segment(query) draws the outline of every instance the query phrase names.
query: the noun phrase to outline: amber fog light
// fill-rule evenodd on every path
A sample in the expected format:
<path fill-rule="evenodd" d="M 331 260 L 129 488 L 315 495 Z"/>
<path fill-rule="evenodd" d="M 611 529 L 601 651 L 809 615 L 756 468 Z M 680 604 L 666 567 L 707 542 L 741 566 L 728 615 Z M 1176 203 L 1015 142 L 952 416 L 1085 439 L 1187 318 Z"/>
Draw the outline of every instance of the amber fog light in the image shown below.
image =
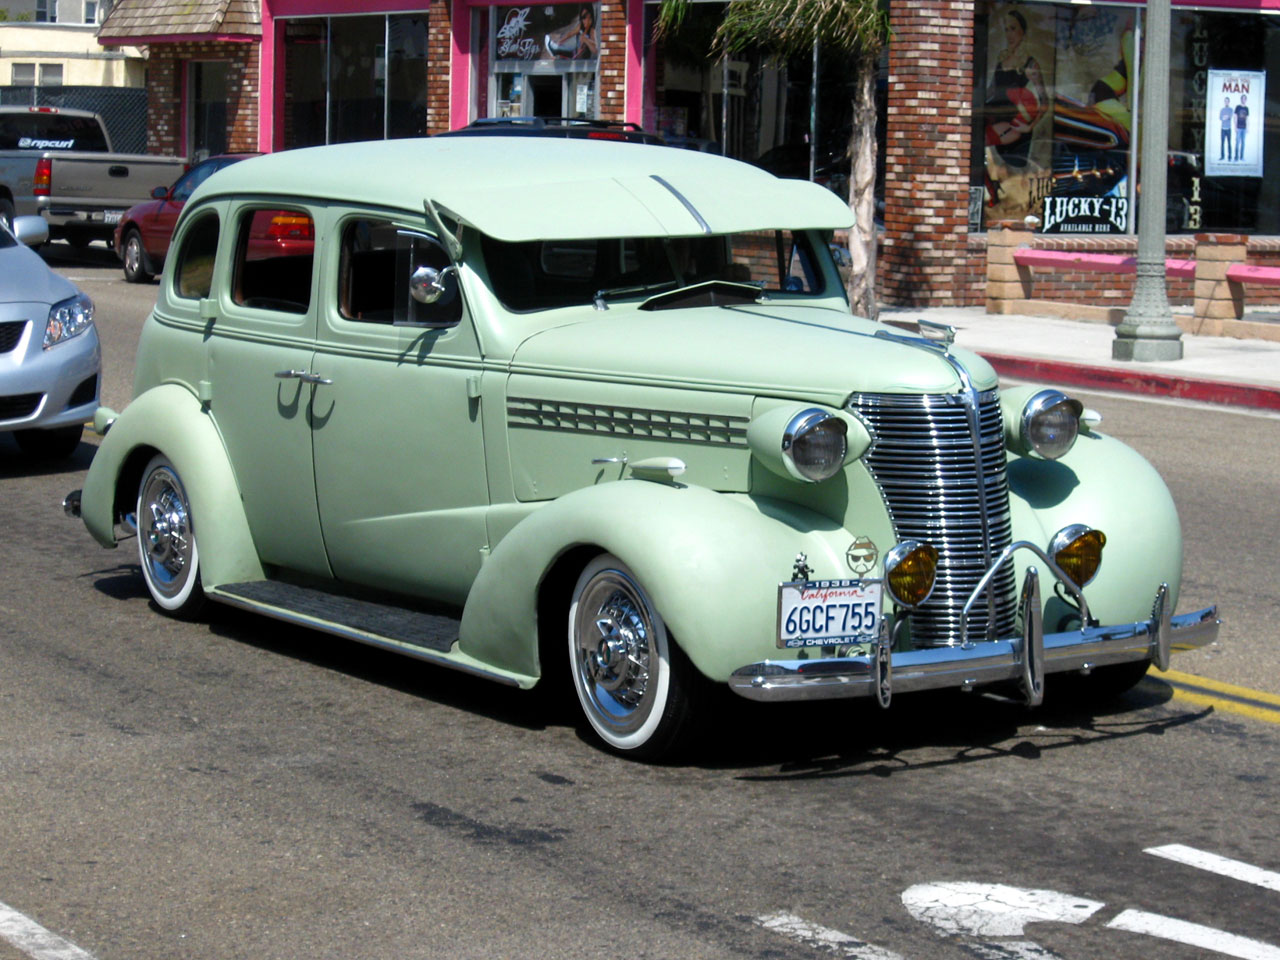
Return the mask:
<path fill-rule="evenodd" d="M 934 587 L 937 567 L 937 550 L 930 545 L 908 540 L 900 543 L 889 552 L 885 560 L 885 584 L 892 599 L 900 606 L 910 609 L 918 607 L 928 599 Z"/>
<path fill-rule="evenodd" d="M 1057 565 L 1078 587 L 1085 587 L 1095 576 L 1102 560 L 1102 551 L 1106 544 L 1106 538 L 1102 531 L 1092 529 L 1082 524 L 1075 524 L 1060 530 L 1052 539 L 1049 552 Z"/>

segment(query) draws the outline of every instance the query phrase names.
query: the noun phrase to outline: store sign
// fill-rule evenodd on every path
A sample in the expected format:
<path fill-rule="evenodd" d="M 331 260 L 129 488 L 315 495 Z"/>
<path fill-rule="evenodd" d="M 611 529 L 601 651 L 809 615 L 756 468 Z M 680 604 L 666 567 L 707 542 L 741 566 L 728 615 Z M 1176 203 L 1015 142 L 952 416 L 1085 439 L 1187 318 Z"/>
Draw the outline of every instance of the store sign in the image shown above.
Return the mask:
<path fill-rule="evenodd" d="M 1205 171 L 1208 176 L 1238 176 L 1261 177 L 1263 173 L 1263 134 L 1266 72 L 1209 69 L 1205 103 Z"/>
<path fill-rule="evenodd" d="M 1128 215 L 1128 198 L 1112 196 L 1093 197 L 1071 196 L 1051 196 L 1044 199 L 1044 214 L 1042 228 L 1043 233 L 1123 233 L 1127 231 Z"/>
<path fill-rule="evenodd" d="M 497 61 L 594 61 L 598 58 L 599 4 L 559 4 L 537 6 L 497 7 L 494 56 Z"/>

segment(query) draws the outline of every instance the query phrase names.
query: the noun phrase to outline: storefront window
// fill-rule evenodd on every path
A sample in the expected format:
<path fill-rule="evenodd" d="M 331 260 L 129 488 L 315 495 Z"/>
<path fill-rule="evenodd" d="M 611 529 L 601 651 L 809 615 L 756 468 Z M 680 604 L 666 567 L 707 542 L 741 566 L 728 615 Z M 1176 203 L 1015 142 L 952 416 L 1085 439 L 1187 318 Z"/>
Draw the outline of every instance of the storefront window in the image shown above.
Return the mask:
<path fill-rule="evenodd" d="M 285 22 L 285 143 L 286 147 L 426 135 L 427 19 L 421 15 L 378 15 L 290 20 Z"/>
<path fill-rule="evenodd" d="M 847 198 L 850 167 L 849 148 L 855 75 L 848 57 L 817 50 L 817 78 L 813 53 L 780 62 L 763 49 L 740 51 L 727 60 L 715 53 L 715 33 L 723 17 L 723 3 L 701 2 L 692 4 L 679 28 L 660 37 L 655 36 L 656 4 L 649 4 L 646 20 L 646 122 L 672 144 L 717 153 L 755 163 L 782 177 L 814 179 Z"/>
<path fill-rule="evenodd" d="M 497 6 L 475 12 L 476 22 L 486 21 L 488 41 L 484 59 L 488 66 L 487 93 L 482 99 L 486 116 L 599 117 L 597 86 L 600 35 L 598 3 L 563 3 L 536 7 Z"/>
<path fill-rule="evenodd" d="M 976 225 L 984 228 L 992 221 L 1037 216 L 1045 233 L 1124 233 L 1130 229 L 1130 190 L 1135 28 L 1138 13 L 1132 8 L 1093 5 L 981 3 L 975 15 L 975 165 Z"/>
<path fill-rule="evenodd" d="M 1264 122 L 1269 111 L 1267 79 L 1273 59 L 1280 70 L 1280 25 L 1276 17 L 1245 13 L 1178 11 L 1173 14 L 1171 53 L 1169 221 L 1185 232 L 1216 231 L 1280 234 L 1280 186 L 1267 173 L 1267 163 L 1280 147 L 1274 127 L 1269 130 Z"/>
<path fill-rule="evenodd" d="M 983 2 L 978 5 L 975 20 L 975 120 L 970 227 L 983 230 L 991 221 L 1036 216 L 1045 233 L 1132 233 L 1137 224 L 1130 185 L 1136 174 L 1136 149 L 1142 118 L 1134 100 L 1135 32 L 1140 23 L 1140 8 L 1073 4 Z M 1210 231 L 1280 233 L 1280 184 L 1267 176 L 1266 160 L 1280 147 L 1279 132 L 1266 128 L 1267 76 L 1273 59 L 1280 70 L 1280 18 L 1248 12 L 1176 10 L 1172 19 L 1169 84 L 1168 185 L 1165 224 L 1167 233 Z"/>

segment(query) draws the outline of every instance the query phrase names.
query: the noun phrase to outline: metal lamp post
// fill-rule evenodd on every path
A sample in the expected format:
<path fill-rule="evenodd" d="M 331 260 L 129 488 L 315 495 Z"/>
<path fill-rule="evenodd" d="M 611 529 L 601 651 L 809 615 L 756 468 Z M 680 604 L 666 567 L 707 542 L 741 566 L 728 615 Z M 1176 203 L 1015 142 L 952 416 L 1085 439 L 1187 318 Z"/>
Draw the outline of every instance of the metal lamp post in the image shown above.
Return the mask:
<path fill-rule="evenodd" d="M 1116 360 L 1159 361 L 1182 359 L 1183 354 L 1181 332 L 1172 316 L 1167 295 L 1165 255 L 1165 221 L 1167 202 L 1167 176 L 1169 44 L 1171 31 L 1170 0 L 1147 0 L 1143 74 L 1145 80 L 1141 93 L 1142 140 L 1141 147 L 1141 204 L 1134 294 L 1122 324 L 1117 325 L 1112 354 Z"/>

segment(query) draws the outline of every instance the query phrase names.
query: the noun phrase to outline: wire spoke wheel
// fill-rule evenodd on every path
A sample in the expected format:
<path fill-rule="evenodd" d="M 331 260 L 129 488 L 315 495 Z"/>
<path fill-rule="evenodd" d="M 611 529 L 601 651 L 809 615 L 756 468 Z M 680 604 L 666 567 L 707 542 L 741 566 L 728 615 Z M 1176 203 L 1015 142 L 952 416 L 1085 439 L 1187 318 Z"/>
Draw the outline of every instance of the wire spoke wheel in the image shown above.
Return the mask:
<path fill-rule="evenodd" d="M 573 683 L 585 715 L 593 730 L 610 748 L 632 755 L 655 759 L 670 749 L 688 718 L 686 666 L 668 637 L 665 623 L 630 570 L 616 558 L 606 554 L 595 558 L 583 571 L 575 588 L 569 614 L 569 653 Z"/>
<path fill-rule="evenodd" d="M 195 613 L 204 602 L 199 582 L 199 558 L 189 501 L 177 472 L 165 457 L 157 456 L 148 464 L 139 487 L 137 515 L 139 557 L 145 582 L 154 601 L 167 612 L 179 616 L 188 616 Z"/>

